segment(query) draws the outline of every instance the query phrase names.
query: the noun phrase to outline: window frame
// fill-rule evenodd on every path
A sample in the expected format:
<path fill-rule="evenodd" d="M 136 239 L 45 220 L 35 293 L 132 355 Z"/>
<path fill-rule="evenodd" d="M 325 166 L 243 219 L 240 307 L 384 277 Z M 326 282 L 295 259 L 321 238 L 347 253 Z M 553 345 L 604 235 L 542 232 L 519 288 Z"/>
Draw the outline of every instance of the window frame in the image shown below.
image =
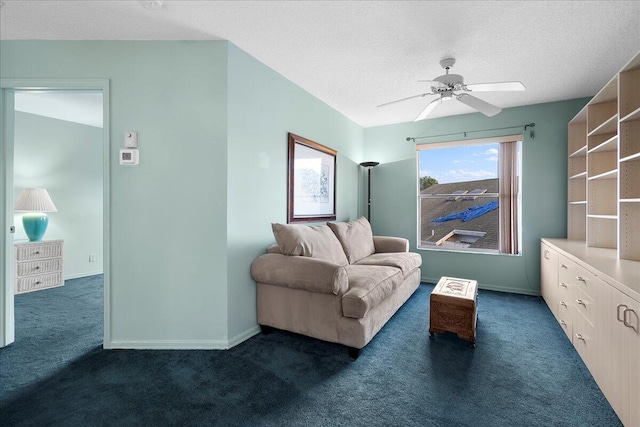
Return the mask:
<path fill-rule="evenodd" d="M 465 140 L 455 140 L 443 142 L 424 143 L 416 145 L 416 167 L 417 171 L 416 182 L 417 204 L 417 241 L 416 246 L 417 250 L 448 252 L 456 252 L 474 254 L 484 254 L 510 256 L 522 256 L 522 149 L 524 138 L 524 134 L 516 134 Z M 498 218 L 498 249 L 478 248 L 459 248 L 428 246 L 422 246 L 422 199 L 448 198 L 455 194 L 442 194 L 434 195 L 422 194 L 420 188 L 420 152 L 426 150 L 490 144 L 493 143 L 500 143 L 498 166 L 498 193 L 491 193 L 473 194 L 478 198 L 491 198 L 500 200 Z M 504 160 L 503 144 L 513 143 L 512 158 L 515 162 L 514 166 L 510 168 L 511 176 L 509 189 L 516 192 L 505 196 L 501 191 L 504 185 L 502 176 L 504 168 L 501 164 Z M 503 252 L 504 223 L 506 217 L 512 222 L 509 231 L 511 239 L 507 242 L 515 247 L 508 252 Z M 509 206 L 515 208 L 515 213 L 510 209 L 503 209 L 503 197 L 508 197 Z"/>

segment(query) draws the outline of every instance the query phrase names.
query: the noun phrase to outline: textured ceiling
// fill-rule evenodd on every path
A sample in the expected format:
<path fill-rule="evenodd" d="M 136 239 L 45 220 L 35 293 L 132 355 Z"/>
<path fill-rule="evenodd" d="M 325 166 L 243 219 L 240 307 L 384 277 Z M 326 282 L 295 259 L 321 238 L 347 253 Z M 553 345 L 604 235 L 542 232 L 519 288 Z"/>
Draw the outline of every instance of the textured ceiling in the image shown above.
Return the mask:
<path fill-rule="evenodd" d="M 0 11 L 0 39 L 97 40 L 228 40 L 268 66 L 364 127 L 412 121 L 430 100 L 421 98 L 377 109 L 379 104 L 429 91 L 429 86 L 416 80 L 433 78 L 444 73 L 438 62 L 447 56 L 457 58 L 452 72 L 463 75 L 466 83 L 476 83 L 519 80 L 527 87 L 525 92 L 487 92 L 477 96 L 502 108 L 592 96 L 640 50 L 640 1 L 235 1 L 165 1 L 160 9 L 147 10 L 137 1 L 5 1 Z M 440 104 L 429 117 L 433 118 L 475 112 L 457 101 Z"/>

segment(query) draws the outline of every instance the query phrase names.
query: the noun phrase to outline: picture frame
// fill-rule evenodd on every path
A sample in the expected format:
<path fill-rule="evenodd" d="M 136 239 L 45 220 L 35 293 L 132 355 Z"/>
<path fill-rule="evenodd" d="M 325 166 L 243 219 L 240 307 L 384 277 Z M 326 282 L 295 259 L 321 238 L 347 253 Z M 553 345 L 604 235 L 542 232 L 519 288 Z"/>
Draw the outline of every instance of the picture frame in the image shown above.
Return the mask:
<path fill-rule="evenodd" d="M 305 222 L 332 221 L 336 219 L 336 199 L 335 195 L 336 183 L 336 161 L 337 151 L 308 139 L 288 132 L 288 194 L 287 201 L 288 223 Z"/>

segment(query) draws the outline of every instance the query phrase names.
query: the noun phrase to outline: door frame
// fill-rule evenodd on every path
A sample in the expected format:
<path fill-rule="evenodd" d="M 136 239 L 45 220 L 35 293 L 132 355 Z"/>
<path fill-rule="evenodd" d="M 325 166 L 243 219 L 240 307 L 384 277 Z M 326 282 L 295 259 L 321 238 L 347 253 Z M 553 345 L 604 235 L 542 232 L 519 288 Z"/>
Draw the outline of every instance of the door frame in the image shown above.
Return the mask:
<path fill-rule="evenodd" d="M 13 250 L 13 237 L 9 230 L 13 225 L 13 168 L 14 130 L 13 119 L 14 109 L 12 92 L 18 90 L 101 90 L 103 94 L 103 251 L 104 303 L 103 348 L 107 349 L 111 348 L 110 307 L 110 278 L 111 274 L 110 251 L 110 107 L 110 79 L 0 79 L 0 121 L 2 129 L 0 136 L 0 172 L 0 180 L 4 180 L 4 185 L 0 185 L 0 272 L 0 348 L 13 343 L 15 336 Z"/>

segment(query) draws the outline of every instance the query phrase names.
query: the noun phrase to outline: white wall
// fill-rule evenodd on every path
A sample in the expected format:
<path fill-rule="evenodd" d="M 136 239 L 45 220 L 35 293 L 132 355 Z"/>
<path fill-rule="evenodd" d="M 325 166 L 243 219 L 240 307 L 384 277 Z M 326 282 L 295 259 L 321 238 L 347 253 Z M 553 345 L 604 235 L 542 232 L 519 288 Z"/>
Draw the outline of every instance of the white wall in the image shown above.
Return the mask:
<path fill-rule="evenodd" d="M 46 188 L 59 212 L 49 213 L 49 225 L 43 240 L 64 239 L 64 274 L 66 279 L 103 273 L 103 187 L 102 176 L 103 154 L 102 128 L 84 125 L 17 111 L 15 115 L 14 170 L 14 195 L 16 199 L 24 188 L 37 187 Z M 21 222 L 22 213 L 16 213 L 13 220 L 17 230 L 13 241 L 28 241 Z M 89 262 L 89 254 L 95 254 L 96 262 Z"/>

